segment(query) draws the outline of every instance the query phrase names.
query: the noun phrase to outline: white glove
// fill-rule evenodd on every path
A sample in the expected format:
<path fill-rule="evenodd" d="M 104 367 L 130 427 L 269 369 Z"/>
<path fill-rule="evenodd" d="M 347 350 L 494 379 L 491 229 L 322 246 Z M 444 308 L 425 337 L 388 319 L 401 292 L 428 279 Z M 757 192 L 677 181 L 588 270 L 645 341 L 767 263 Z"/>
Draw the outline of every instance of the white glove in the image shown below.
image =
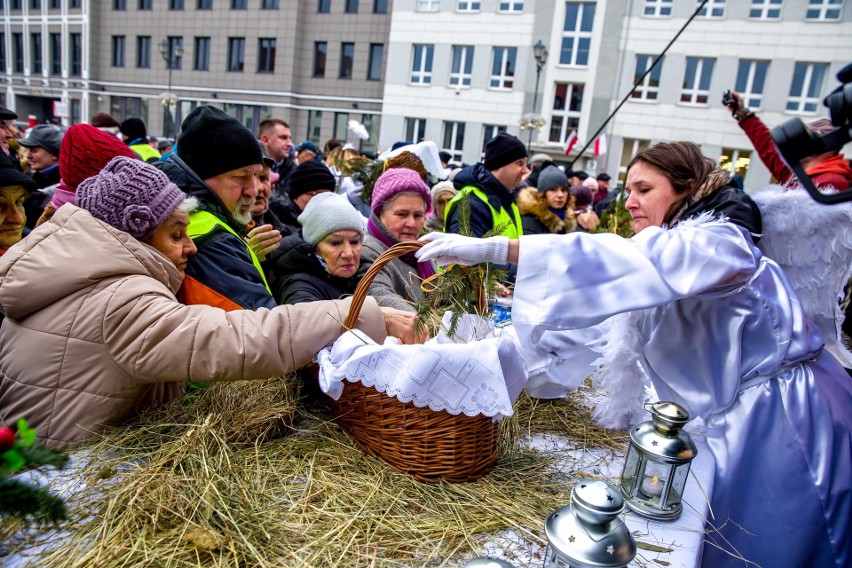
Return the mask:
<path fill-rule="evenodd" d="M 483 263 L 508 264 L 509 238 L 505 236 L 497 236 L 486 238 L 477 238 L 453 234 L 433 232 L 423 236 L 418 240 L 428 242 L 425 246 L 418 250 L 415 255 L 419 261 L 433 260 L 439 265 L 459 264 L 469 266 Z"/>

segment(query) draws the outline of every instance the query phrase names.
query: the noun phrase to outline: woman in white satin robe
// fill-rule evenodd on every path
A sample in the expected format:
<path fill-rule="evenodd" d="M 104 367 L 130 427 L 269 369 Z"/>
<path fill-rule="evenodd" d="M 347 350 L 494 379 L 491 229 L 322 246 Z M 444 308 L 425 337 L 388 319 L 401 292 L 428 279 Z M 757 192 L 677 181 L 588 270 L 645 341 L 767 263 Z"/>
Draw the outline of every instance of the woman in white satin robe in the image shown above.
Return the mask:
<path fill-rule="evenodd" d="M 536 388 L 552 392 L 579 384 L 591 368 L 575 363 L 571 377 L 564 362 L 593 361 L 598 357 L 587 345 L 593 326 L 616 314 L 632 312 L 624 332 L 661 400 L 672 400 L 706 422 L 706 437 L 717 466 L 711 502 L 714 521 L 708 527 L 702 565 L 709 567 L 747 565 L 738 556 L 765 568 L 814 566 L 844 568 L 852 566 L 852 381 L 840 364 L 824 349 L 821 332 L 807 317 L 791 285 L 776 263 L 762 255 L 754 243 L 761 231 L 759 211 L 752 200 L 734 188 L 727 177 L 691 143 L 658 144 L 637 154 L 628 167 L 626 206 L 634 218 L 635 236 L 629 239 L 607 234 L 539 235 L 511 241 L 501 238 L 471 240 L 455 235 L 424 237 L 430 241 L 417 255 L 443 264 L 511 261 L 519 265 L 511 319 L 525 348 L 537 359 L 560 369 Z"/>

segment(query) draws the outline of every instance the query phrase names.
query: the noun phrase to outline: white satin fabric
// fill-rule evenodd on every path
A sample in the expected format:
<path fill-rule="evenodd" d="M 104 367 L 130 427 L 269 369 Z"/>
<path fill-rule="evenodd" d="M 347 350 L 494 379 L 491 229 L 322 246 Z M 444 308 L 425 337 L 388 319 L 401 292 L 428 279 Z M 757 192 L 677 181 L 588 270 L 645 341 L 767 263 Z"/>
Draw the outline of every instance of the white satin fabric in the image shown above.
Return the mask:
<path fill-rule="evenodd" d="M 636 320 L 641 336 L 639 360 L 661 399 L 675 401 L 707 422 L 707 438 L 717 466 L 703 561 L 704 566 L 745 565 L 730 552 L 764 567 L 851 566 L 852 493 L 852 379 L 824 348 L 821 333 L 804 314 L 798 298 L 776 262 L 763 257 L 748 235 L 732 223 L 712 221 L 698 224 L 684 223 L 670 230 L 650 227 L 629 240 L 606 234 L 539 235 L 521 238 L 512 320 L 523 346 L 540 367 L 554 370 L 530 385 L 545 392 L 574 387 L 591 372 L 590 328 L 617 313 L 645 310 Z"/>

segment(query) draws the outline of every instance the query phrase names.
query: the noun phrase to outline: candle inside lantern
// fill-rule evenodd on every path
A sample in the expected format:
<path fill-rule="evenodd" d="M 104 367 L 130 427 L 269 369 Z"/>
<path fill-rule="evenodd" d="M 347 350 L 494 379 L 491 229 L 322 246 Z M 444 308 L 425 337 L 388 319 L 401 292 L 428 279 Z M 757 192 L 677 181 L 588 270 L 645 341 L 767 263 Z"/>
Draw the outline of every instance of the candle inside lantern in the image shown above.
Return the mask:
<path fill-rule="evenodd" d="M 665 480 L 656 475 L 645 475 L 641 485 L 641 491 L 646 495 L 650 497 L 660 497 L 664 489 Z"/>

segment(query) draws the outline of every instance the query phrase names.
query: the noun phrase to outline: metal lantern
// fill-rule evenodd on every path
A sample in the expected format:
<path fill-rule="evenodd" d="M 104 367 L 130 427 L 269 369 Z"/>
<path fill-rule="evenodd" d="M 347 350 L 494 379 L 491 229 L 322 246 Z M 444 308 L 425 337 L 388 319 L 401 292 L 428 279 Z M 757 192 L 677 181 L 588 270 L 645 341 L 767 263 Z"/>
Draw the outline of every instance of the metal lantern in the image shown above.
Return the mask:
<path fill-rule="evenodd" d="M 642 423 L 630 432 L 631 441 L 622 473 L 620 490 L 628 507 L 641 515 L 660 520 L 676 519 L 682 512 L 682 499 L 691 461 L 697 455 L 697 448 L 688 434 L 681 430 L 690 418 L 687 411 L 673 402 L 660 401 L 651 405 L 652 421 Z"/>
<path fill-rule="evenodd" d="M 626 566 L 636 555 L 636 543 L 620 515 L 624 508 L 623 498 L 615 487 L 608 483 L 598 480 L 582 480 L 574 486 L 569 505 L 554 512 L 546 519 L 545 530 L 548 543 L 544 564 L 545 568 L 616 568 Z"/>

